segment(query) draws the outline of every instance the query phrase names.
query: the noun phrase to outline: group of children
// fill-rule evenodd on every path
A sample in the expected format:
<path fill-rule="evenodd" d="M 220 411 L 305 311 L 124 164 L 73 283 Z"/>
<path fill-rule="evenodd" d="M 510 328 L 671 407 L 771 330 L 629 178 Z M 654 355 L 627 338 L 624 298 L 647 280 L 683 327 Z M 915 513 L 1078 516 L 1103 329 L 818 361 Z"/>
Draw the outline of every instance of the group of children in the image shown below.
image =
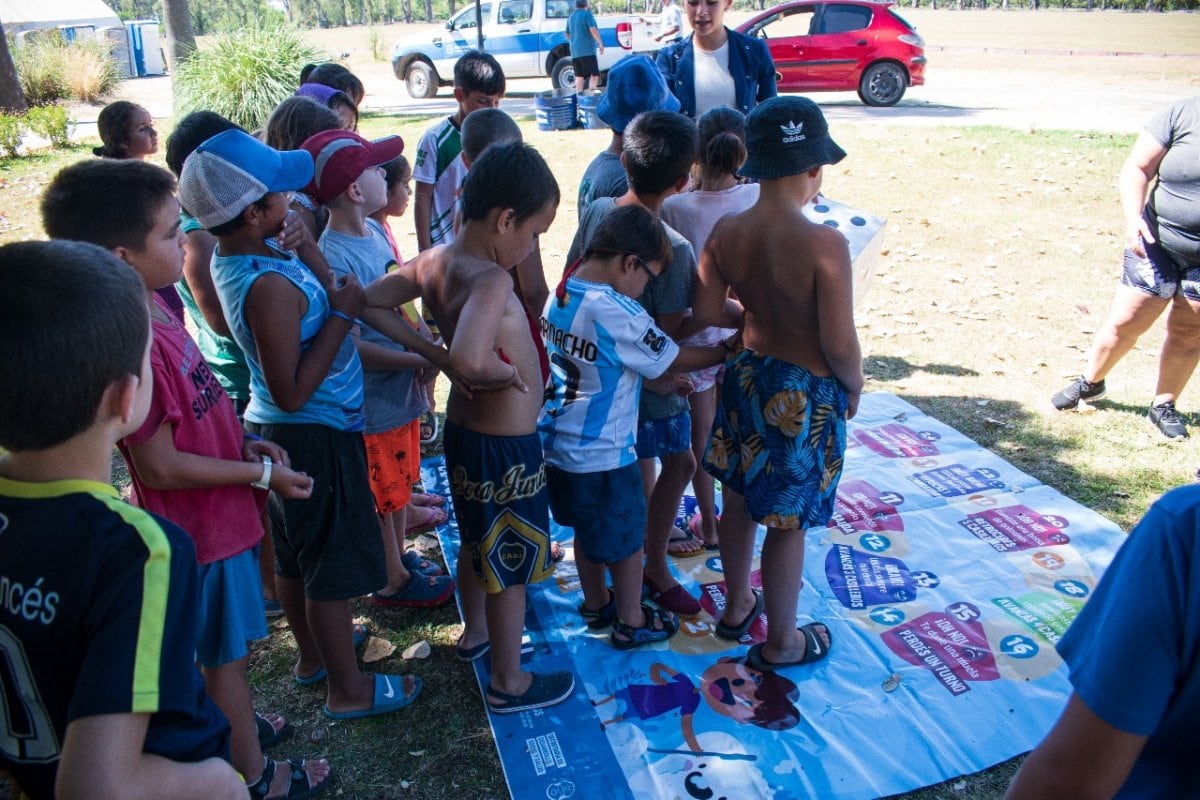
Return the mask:
<path fill-rule="evenodd" d="M 337 721 L 393 712 L 412 704 L 422 689 L 418 676 L 362 673 L 355 654 L 368 632 L 351 621 L 351 600 L 365 596 L 382 606 L 428 606 L 451 599 L 456 582 L 403 543 L 415 510 L 437 514 L 438 498 L 415 499 L 426 388 L 439 370 L 452 381 L 443 443 L 462 543 L 457 575 L 465 625 L 455 651 L 462 661 L 491 660 L 485 704 L 499 714 L 561 703 L 575 690 L 572 672 L 528 672 L 520 662 L 526 589 L 555 570 L 548 512 L 575 529 L 584 621 L 622 650 L 665 640 L 700 606 L 669 574 L 667 542 L 683 487 L 695 476 L 688 373 L 728 365 L 739 385 L 723 394 L 705 464 L 726 486 L 720 545 L 730 589 L 720 633 L 738 640 L 762 610 L 762 596 L 749 586 L 754 521 L 766 521 L 776 562 L 763 578 L 768 616 L 794 620 L 804 528 L 829 517 L 848 417 L 863 386 L 850 306 L 848 253 L 838 234 L 803 221 L 798 210 L 819 188 L 821 167 L 842 158 L 814 104 L 797 98 L 769 102 L 750 119 L 747 175 L 761 180 L 761 200 L 730 226 L 711 217 L 685 238 L 660 220 L 666 199 L 686 189 L 699 144 L 696 124 L 675 112 L 643 64 L 617 70 L 600 114 L 612 119 L 628 188 L 616 197 L 595 196 L 582 217 L 569 265 L 551 298 L 537 244 L 554 220 L 561 192 L 549 167 L 498 105 L 504 75 L 491 55 L 470 52 L 454 71 L 458 112 L 424 136 L 410 172 L 397 136 L 368 142 L 310 90 L 280 104 L 259 140 L 211 111 L 185 116 L 167 144 L 168 173 L 131 153 L 73 164 L 57 174 L 42 199 L 43 226 L 53 241 L 0 247 L 0 268 L 9 286 L 1 316 L 6 374 L 31 376 L 0 391 L 0 519 L 3 604 L 0 644 L 22 687 L 18 746 L 0 748 L 1 763 L 30 797 L 71 796 L 81 780 L 132 797 L 137 786 L 180 797 L 307 797 L 326 789 L 334 775 L 326 759 L 273 760 L 263 753 L 292 732 L 279 715 L 255 712 L 247 676 L 248 642 L 265 636 L 266 601 L 277 598 L 297 643 L 296 683 L 326 685 L 324 715 Z M 782 624 L 754 655 L 763 670 L 824 657 L 830 642 L 824 626 Z M 387 220 L 406 209 L 409 173 L 418 180 L 414 210 L 422 252 L 406 263 L 396 250 Z M 107 481 L 113 444 L 128 463 L 137 509 L 120 503 Z M 201 341 L 192 340 L 178 311 L 158 293 L 178 284 Z M 736 173 L 745 148 L 730 155 L 706 139 L 726 178 Z M 775 485 L 788 476 L 806 486 L 784 500 Z M 419 296 L 432 331 L 409 304 Z"/>

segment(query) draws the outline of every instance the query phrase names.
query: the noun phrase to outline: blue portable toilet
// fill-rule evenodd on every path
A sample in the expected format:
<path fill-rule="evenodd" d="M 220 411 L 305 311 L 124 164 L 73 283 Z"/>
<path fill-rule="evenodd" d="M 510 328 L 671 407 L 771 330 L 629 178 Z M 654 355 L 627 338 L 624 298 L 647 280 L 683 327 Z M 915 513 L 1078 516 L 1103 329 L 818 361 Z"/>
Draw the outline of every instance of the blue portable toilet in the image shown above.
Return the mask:
<path fill-rule="evenodd" d="M 159 33 L 159 23 L 154 20 L 138 20 L 125 22 L 128 42 L 130 71 L 131 76 L 140 77 L 165 74 L 165 66 L 161 49 Z"/>

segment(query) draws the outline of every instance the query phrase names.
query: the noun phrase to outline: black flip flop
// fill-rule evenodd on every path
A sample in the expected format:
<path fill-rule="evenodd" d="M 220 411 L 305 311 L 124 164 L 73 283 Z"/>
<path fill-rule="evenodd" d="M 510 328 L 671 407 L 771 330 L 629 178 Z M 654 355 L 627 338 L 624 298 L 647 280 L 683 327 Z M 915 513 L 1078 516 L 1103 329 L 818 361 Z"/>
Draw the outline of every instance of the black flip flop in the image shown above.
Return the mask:
<path fill-rule="evenodd" d="M 736 626 L 728 625 L 722 621 L 718 621 L 716 628 L 716 635 L 724 639 L 739 641 L 745 636 L 754 622 L 763 612 L 765 603 L 761 590 L 751 589 L 756 601 L 750 613 Z"/>
<path fill-rule="evenodd" d="M 806 648 L 804 656 L 798 660 L 787 662 L 775 662 L 767 660 L 762 652 L 763 643 L 753 645 L 746 654 L 746 664 L 756 670 L 767 672 L 789 667 L 813 663 L 824 659 L 828 654 L 832 644 L 832 633 L 824 623 L 811 622 L 797 628 L 804 636 L 806 643 Z M 823 643 L 817 633 L 817 626 L 825 627 L 829 640 L 828 646 Z"/>
<path fill-rule="evenodd" d="M 257 734 L 261 750 L 265 750 L 283 741 L 292 735 L 293 729 L 290 723 L 286 721 L 282 728 L 276 731 L 273 726 L 262 714 L 256 713 L 255 715 Z"/>

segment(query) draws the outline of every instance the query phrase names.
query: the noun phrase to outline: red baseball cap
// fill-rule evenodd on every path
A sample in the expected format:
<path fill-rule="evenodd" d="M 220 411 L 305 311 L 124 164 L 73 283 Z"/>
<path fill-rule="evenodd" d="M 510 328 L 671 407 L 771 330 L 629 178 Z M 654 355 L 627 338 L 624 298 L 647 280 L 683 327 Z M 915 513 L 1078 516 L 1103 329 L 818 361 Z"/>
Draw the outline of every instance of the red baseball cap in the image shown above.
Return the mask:
<path fill-rule="evenodd" d="M 401 137 L 395 135 L 372 141 L 350 131 L 342 130 L 331 130 L 318 133 L 304 141 L 300 148 L 312 156 L 314 163 L 313 179 L 303 190 L 323 205 L 335 199 L 351 185 L 366 169 L 382 165 L 396 158 L 402 153 L 404 146 Z"/>

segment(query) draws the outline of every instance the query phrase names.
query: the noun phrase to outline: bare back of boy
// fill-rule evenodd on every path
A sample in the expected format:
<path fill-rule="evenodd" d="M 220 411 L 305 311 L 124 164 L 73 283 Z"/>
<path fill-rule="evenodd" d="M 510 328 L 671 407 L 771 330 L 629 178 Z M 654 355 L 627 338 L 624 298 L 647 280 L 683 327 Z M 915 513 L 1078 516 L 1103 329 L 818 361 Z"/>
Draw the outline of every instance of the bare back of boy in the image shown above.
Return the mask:
<path fill-rule="evenodd" d="M 432 313 L 450 348 L 452 365 L 461 373 L 482 377 L 480 370 L 492 370 L 491 380 L 497 382 L 507 379 L 511 363 L 520 378 L 519 383 L 497 390 L 474 390 L 472 398 L 456 388 L 452 389 L 446 411 L 448 420 L 477 433 L 499 436 L 518 436 L 534 433 L 543 398 L 539 357 L 524 308 L 514 292 L 512 275 L 495 262 L 474 256 L 454 244 L 424 251 L 415 264 L 424 302 Z"/>
<path fill-rule="evenodd" d="M 726 216 L 718 222 L 708 240 L 701 258 L 701 280 L 707 285 L 713 277 L 730 288 L 745 308 L 743 344 L 761 355 L 775 357 L 808 370 L 813 376 L 824 377 L 838 373 L 830 357 L 838 352 L 843 344 L 852 341 L 857 350 L 852 314 L 852 274 L 847 243 L 837 231 L 804 218 L 797 203 L 777 203 L 765 198 L 746 211 Z"/>

